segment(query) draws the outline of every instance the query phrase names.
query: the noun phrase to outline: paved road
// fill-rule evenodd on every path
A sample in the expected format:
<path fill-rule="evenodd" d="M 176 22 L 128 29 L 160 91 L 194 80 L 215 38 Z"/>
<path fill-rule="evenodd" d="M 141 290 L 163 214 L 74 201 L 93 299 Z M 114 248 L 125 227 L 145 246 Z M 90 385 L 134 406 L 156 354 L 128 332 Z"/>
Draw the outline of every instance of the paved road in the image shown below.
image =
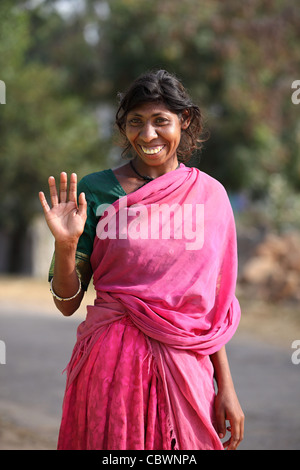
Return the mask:
<path fill-rule="evenodd" d="M 81 319 L 65 318 L 54 312 L 38 314 L 33 312 L 20 314 L 16 311 L 0 310 L 0 339 L 6 343 L 6 364 L 0 364 L 0 420 L 37 432 L 54 446 L 59 425 L 61 407 L 66 375 L 61 373 L 67 363 L 74 344 L 77 326 Z M 227 348 L 238 395 L 246 416 L 246 432 L 244 442 L 240 445 L 241 450 L 271 449 L 300 450 L 300 365 L 294 365 L 291 360 L 292 351 L 289 343 L 285 349 L 272 346 L 238 332 Z"/>

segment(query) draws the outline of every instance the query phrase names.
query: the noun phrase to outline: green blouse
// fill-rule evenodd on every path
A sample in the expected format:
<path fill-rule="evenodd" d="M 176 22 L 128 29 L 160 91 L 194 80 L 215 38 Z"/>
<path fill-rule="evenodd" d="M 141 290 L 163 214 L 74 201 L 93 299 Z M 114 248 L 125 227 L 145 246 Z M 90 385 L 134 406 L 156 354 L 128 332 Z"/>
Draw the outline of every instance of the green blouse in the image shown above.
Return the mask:
<path fill-rule="evenodd" d="M 125 196 L 126 193 L 115 176 L 111 169 L 108 169 L 87 175 L 78 183 L 77 194 L 84 192 L 87 200 L 87 218 L 84 230 L 78 242 L 75 260 L 77 273 L 82 284 L 82 289 L 87 290 L 92 274 L 92 269 L 90 263 L 90 255 L 92 253 L 97 224 L 100 217 L 97 213 L 97 208 L 102 204 L 111 204 L 121 197 Z M 49 274 L 49 282 L 53 276 L 55 257 L 55 252 L 52 258 Z"/>

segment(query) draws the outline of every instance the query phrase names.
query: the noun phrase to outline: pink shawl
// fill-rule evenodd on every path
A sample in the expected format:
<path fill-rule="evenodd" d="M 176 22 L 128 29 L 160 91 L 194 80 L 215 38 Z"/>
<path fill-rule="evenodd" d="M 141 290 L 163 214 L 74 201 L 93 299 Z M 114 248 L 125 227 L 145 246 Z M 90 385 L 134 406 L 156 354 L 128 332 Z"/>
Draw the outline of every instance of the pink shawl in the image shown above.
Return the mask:
<path fill-rule="evenodd" d="M 73 381 L 94 344 L 108 325 L 127 315 L 146 336 L 164 387 L 169 411 L 169 424 L 178 449 L 221 449 L 222 445 L 213 426 L 213 370 L 209 355 L 219 350 L 232 336 L 236 330 L 240 316 L 239 304 L 235 296 L 237 269 L 237 254 L 235 224 L 231 207 L 223 186 L 211 177 L 195 168 L 187 168 L 182 163 L 179 169 L 163 175 L 134 192 L 121 198 L 108 208 L 99 221 L 91 260 L 97 297 L 94 306 L 88 306 L 87 319 L 78 327 L 78 338 L 69 367 L 68 385 Z"/>

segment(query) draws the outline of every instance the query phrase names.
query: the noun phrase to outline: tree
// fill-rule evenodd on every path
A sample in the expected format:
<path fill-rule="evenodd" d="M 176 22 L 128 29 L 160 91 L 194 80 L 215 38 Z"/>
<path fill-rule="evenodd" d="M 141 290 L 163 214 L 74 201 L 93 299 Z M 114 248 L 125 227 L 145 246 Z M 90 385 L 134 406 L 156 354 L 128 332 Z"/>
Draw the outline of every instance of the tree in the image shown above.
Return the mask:
<path fill-rule="evenodd" d="M 249 0 L 242 2 L 235 0 L 163 0 L 81 0 L 82 9 L 66 18 L 58 14 L 56 0 L 45 0 L 34 7 L 28 7 L 30 2 L 18 1 L 13 8 L 8 0 L 2 0 L 0 6 L 0 62 L 1 78 L 7 84 L 7 104 L 0 107 L 1 140 L 0 145 L 1 227 L 15 231 L 15 238 L 20 239 L 20 234 L 37 208 L 36 190 L 45 189 L 46 176 L 64 169 L 78 170 L 81 175 L 94 168 L 100 169 L 111 146 L 111 138 L 99 141 L 94 115 L 98 106 L 106 102 L 115 109 L 117 92 L 124 90 L 137 75 L 153 68 L 164 68 L 180 77 L 195 100 L 202 107 L 211 136 L 204 148 L 200 162 L 196 159 L 193 164 L 220 180 L 230 191 L 247 191 L 251 198 L 265 197 L 272 188 L 272 181 L 280 174 L 284 187 L 289 186 L 291 192 L 300 191 L 299 108 L 291 102 L 291 83 L 299 78 L 299 57 L 300 9 L 293 0 Z"/>
<path fill-rule="evenodd" d="M 51 174 L 58 175 L 60 171 L 78 171 L 84 174 L 97 153 L 101 166 L 101 156 L 96 119 L 88 108 L 84 107 L 79 97 L 66 94 L 67 78 L 62 71 L 51 66 L 28 60 L 26 56 L 30 46 L 29 23 L 28 12 L 11 7 L 5 0 L 0 6 L 1 27 L 0 60 L 1 79 L 6 83 L 7 93 L 6 105 L 1 106 L 0 121 L 1 130 L 0 153 L 0 181 L 1 193 L 0 230 L 10 234 L 10 271 L 17 271 L 27 227 L 30 221 L 39 209 L 38 192 L 47 188 L 47 179 Z"/>
<path fill-rule="evenodd" d="M 110 101 L 115 107 L 117 93 L 124 90 L 137 75 L 151 68 L 165 68 L 179 76 L 204 111 L 211 136 L 201 156 L 199 167 L 221 180 L 227 188 L 235 191 L 246 190 L 254 196 L 261 195 L 267 192 L 269 176 L 278 173 L 283 173 L 292 186 L 299 189 L 300 173 L 298 114 L 298 108 L 291 103 L 291 82 L 296 79 L 299 68 L 299 58 L 300 10 L 293 0 L 253 0 L 244 2 L 215 0 L 166 0 L 162 2 L 158 0 L 112 0 L 108 2 L 86 1 L 86 10 L 75 18 L 70 28 L 78 48 L 77 31 L 83 31 L 86 25 L 92 25 L 100 38 L 89 49 L 84 61 L 84 69 L 89 70 L 91 78 L 87 100 Z M 78 91 L 83 86 L 81 68 L 77 74 L 71 54 L 67 56 L 74 71 L 72 84 Z M 101 16 L 97 12 L 99 5 L 106 6 L 106 14 Z"/>
<path fill-rule="evenodd" d="M 53 20 L 45 36 L 45 23 L 50 23 L 45 11 L 55 11 L 55 0 L 45 0 L 40 8 L 39 19 L 32 23 L 37 40 L 31 50 L 32 54 L 63 68 L 68 76 L 71 91 L 82 96 L 87 103 L 107 102 L 115 107 L 117 93 L 124 90 L 136 76 L 152 68 L 166 68 L 182 79 L 194 98 L 203 109 L 211 136 L 202 153 L 200 163 L 192 162 L 222 181 L 228 189 L 239 191 L 245 189 L 254 196 L 265 194 L 268 189 L 268 177 L 279 172 L 284 174 L 292 186 L 299 189 L 300 171 L 298 124 L 298 108 L 291 103 L 291 82 L 297 78 L 299 59 L 300 10 L 293 0 L 254 0 L 242 2 L 235 0 L 184 0 L 142 0 L 88 0 L 80 3 L 85 7 L 64 21 L 62 30 L 59 20 Z M 86 41 L 86 30 L 92 32 L 93 41 Z"/>

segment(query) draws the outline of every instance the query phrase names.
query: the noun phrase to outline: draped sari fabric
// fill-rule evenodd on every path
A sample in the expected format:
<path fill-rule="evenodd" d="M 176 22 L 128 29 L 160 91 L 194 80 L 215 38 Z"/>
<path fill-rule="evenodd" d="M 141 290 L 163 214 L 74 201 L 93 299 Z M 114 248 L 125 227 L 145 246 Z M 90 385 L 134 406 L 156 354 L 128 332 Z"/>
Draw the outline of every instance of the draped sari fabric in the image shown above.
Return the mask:
<path fill-rule="evenodd" d="M 87 306 L 87 319 L 78 327 L 77 340 L 68 369 L 67 388 L 76 380 L 99 338 L 105 334 L 111 325 L 126 319 L 145 336 L 149 352 L 155 364 L 155 370 L 166 402 L 168 430 L 173 439 L 175 449 L 222 449 L 222 445 L 214 426 L 214 397 L 213 368 L 209 356 L 228 342 L 236 330 L 240 316 L 239 304 L 235 296 L 237 269 L 237 254 L 235 224 L 228 197 L 222 185 L 214 179 L 195 168 L 187 168 L 182 163 L 178 170 L 167 173 L 130 194 L 121 198 L 107 208 L 99 208 L 99 213 L 103 212 L 98 224 L 91 261 L 97 295 L 94 306 Z M 126 369 L 126 356 L 123 363 Z"/>

